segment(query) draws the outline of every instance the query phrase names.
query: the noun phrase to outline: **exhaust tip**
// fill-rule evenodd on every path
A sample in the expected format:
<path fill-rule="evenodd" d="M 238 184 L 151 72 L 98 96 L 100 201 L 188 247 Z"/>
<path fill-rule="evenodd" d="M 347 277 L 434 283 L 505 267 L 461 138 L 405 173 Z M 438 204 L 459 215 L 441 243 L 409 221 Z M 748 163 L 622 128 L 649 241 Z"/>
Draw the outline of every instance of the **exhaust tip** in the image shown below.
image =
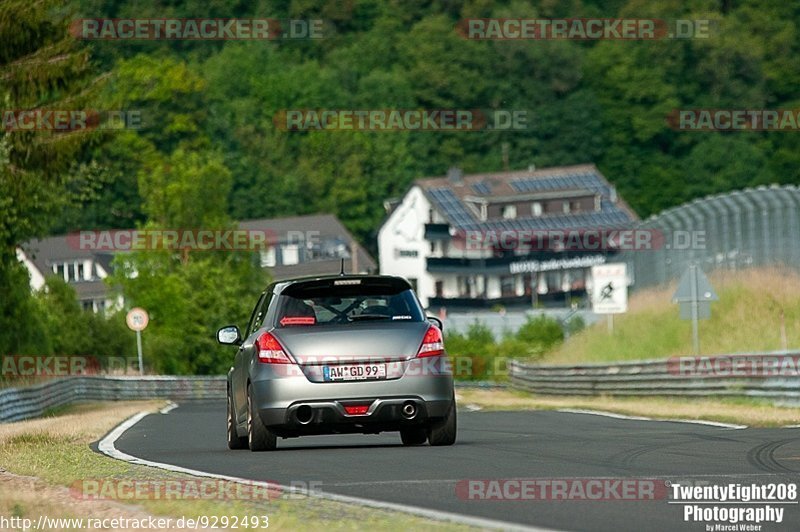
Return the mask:
<path fill-rule="evenodd" d="M 403 404 L 401 411 L 404 418 L 409 419 L 409 420 L 414 418 L 417 414 L 417 408 L 414 402 L 408 401 Z"/>
<path fill-rule="evenodd" d="M 303 405 L 296 409 L 295 416 L 298 423 L 305 425 L 311 422 L 313 415 L 313 411 L 311 407 L 307 405 Z"/>

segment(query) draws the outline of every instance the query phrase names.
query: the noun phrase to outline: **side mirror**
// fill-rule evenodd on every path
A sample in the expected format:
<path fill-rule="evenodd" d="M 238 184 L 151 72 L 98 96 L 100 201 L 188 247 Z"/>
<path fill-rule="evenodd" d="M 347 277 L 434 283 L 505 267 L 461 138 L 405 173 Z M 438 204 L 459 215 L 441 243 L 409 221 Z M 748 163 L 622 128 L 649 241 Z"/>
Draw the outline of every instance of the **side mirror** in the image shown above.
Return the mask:
<path fill-rule="evenodd" d="M 435 325 L 443 332 L 443 324 L 442 320 L 437 317 L 429 316 L 428 315 L 427 320 Z"/>
<path fill-rule="evenodd" d="M 240 331 L 237 326 L 231 325 L 219 329 L 217 332 L 217 339 L 220 344 L 229 345 L 241 345 L 242 341 Z"/>

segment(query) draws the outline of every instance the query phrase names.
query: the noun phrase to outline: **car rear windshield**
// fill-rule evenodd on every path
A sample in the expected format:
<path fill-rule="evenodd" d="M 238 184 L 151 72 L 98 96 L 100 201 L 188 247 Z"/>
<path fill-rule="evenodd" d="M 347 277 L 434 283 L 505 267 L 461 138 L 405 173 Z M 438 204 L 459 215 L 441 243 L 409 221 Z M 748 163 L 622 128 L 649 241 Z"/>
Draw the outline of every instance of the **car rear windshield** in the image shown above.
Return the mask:
<path fill-rule="evenodd" d="M 333 324 L 346 324 L 371 321 L 390 321 L 395 322 L 410 321 L 423 322 L 425 317 L 414 294 L 403 280 L 378 280 L 344 279 L 301 283 L 288 287 L 278 300 L 277 327 L 306 326 Z"/>

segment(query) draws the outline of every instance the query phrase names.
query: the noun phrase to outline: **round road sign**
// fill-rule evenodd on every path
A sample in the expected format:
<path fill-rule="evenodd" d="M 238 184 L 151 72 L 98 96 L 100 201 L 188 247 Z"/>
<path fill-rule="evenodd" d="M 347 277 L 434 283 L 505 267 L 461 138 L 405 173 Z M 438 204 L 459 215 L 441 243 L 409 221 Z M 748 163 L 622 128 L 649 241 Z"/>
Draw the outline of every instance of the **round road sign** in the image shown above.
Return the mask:
<path fill-rule="evenodd" d="M 129 311 L 126 317 L 126 322 L 129 328 L 134 331 L 141 331 L 145 329 L 149 322 L 149 317 L 147 313 L 144 309 L 136 307 Z"/>

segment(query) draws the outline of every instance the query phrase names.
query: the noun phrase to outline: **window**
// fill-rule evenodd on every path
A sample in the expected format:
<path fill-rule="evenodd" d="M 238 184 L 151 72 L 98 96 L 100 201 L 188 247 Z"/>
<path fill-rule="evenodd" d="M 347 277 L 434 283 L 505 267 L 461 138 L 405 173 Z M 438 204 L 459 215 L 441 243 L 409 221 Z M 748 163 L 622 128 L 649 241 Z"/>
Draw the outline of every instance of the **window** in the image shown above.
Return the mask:
<path fill-rule="evenodd" d="M 307 241 L 304 257 L 304 262 L 308 261 L 325 260 L 333 258 L 351 258 L 351 252 L 346 241 L 341 238 L 334 238 L 321 241 Z"/>
<path fill-rule="evenodd" d="M 298 264 L 299 260 L 299 249 L 298 245 L 294 244 L 290 244 L 282 247 L 282 259 L 281 263 L 285 266 Z"/>
<path fill-rule="evenodd" d="M 60 276 L 58 277 L 63 277 L 63 272 L 61 264 L 57 263 L 53 263 L 52 266 L 52 270 L 54 274 Z"/>
<path fill-rule="evenodd" d="M 262 295 L 255 307 L 251 315 L 250 321 L 246 330 L 245 337 L 249 336 L 256 330 L 260 328 L 269 307 L 269 303 L 272 298 L 272 287 L 269 287 Z"/>
<path fill-rule="evenodd" d="M 570 205 L 570 209 L 572 213 L 577 213 L 581 212 L 581 205 L 580 201 L 572 201 Z"/>
<path fill-rule="evenodd" d="M 276 264 L 276 252 L 274 247 L 269 247 L 268 249 L 260 251 L 260 264 L 262 268 L 270 267 L 274 267 Z"/>
<path fill-rule="evenodd" d="M 504 219 L 512 219 L 516 218 L 517 214 L 517 210 L 515 205 L 506 205 L 502 207 L 501 214 Z"/>
<path fill-rule="evenodd" d="M 534 216 L 540 216 L 543 214 L 543 210 L 541 202 L 533 202 L 531 205 L 531 214 Z"/>
<path fill-rule="evenodd" d="M 564 214 L 569 214 L 570 212 L 570 202 L 568 201 L 563 201 L 562 204 L 562 210 Z"/>
<path fill-rule="evenodd" d="M 472 298 L 473 296 L 474 279 L 471 277 L 462 276 L 458 276 L 457 281 L 459 296 L 460 297 Z"/>
<path fill-rule="evenodd" d="M 516 296 L 516 291 L 515 276 L 503 276 L 500 278 L 501 290 L 501 297 L 511 297 Z"/>
<path fill-rule="evenodd" d="M 357 322 L 370 321 L 424 321 L 424 315 L 413 293 L 405 283 L 388 285 L 384 282 L 374 283 L 362 279 L 358 284 L 351 284 L 338 286 L 320 285 L 313 282 L 290 286 L 279 296 L 276 325 L 280 327 L 326 325 L 344 325 Z"/>

